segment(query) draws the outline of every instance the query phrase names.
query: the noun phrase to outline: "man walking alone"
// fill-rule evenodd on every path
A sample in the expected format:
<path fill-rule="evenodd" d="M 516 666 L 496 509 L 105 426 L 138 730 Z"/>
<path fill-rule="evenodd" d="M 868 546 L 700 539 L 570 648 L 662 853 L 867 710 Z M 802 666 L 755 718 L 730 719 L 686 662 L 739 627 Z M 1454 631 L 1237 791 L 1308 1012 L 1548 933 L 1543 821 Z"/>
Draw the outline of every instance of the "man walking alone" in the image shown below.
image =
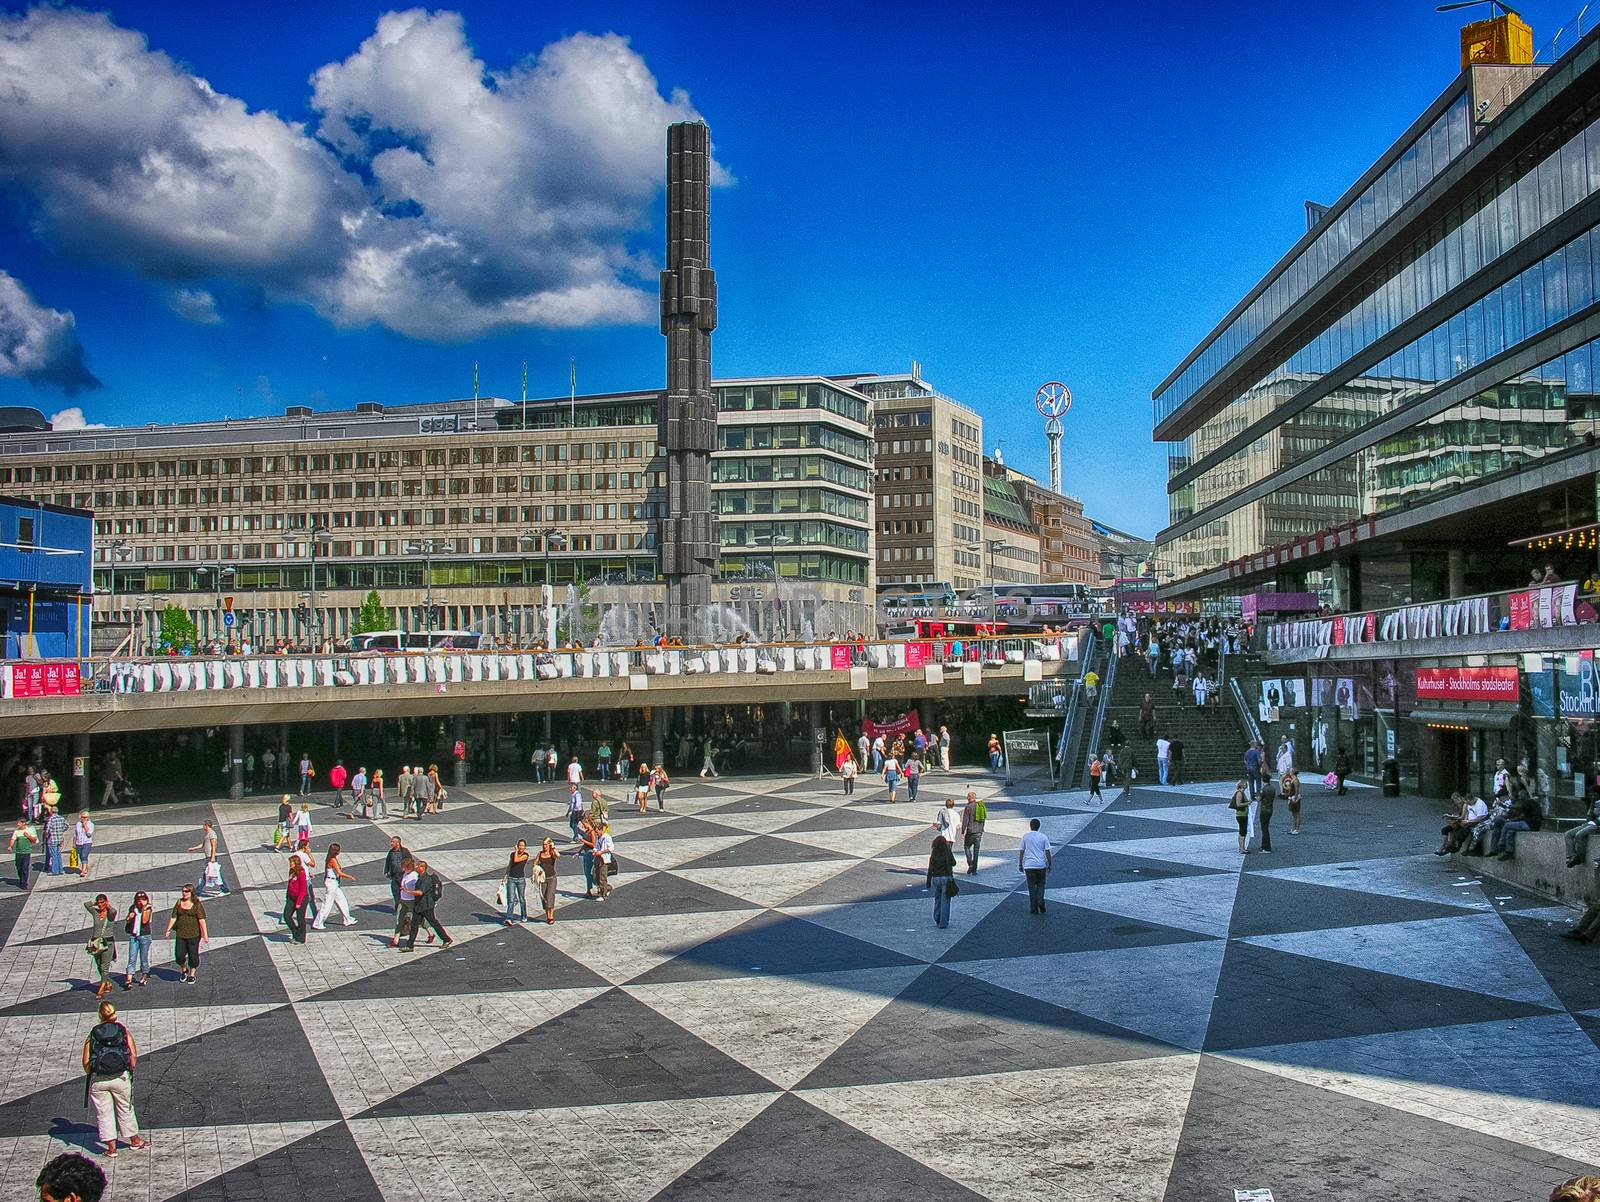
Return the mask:
<path fill-rule="evenodd" d="M 1049 839 L 1041 832 L 1039 818 L 1031 818 L 1029 825 L 1029 832 L 1024 836 L 1019 850 L 1018 867 L 1026 876 L 1031 914 L 1045 914 L 1044 880 L 1053 863 L 1053 850 Z"/>

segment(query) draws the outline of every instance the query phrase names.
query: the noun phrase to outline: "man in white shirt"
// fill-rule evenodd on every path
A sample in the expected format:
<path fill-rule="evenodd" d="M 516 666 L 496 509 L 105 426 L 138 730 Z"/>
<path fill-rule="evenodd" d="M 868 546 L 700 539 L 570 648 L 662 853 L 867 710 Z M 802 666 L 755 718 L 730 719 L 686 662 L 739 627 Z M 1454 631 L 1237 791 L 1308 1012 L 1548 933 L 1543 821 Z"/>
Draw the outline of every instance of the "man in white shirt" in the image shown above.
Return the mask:
<path fill-rule="evenodd" d="M 1029 832 L 1023 836 L 1019 852 L 1018 867 L 1026 875 L 1030 905 L 1030 914 L 1045 912 L 1044 888 L 1046 875 L 1053 864 L 1053 851 L 1049 839 L 1040 830 L 1039 818 L 1032 818 L 1029 824 Z"/>
<path fill-rule="evenodd" d="M 1168 785 L 1171 741 L 1164 737 L 1158 737 L 1155 744 L 1159 781 L 1161 785 Z"/>
<path fill-rule="evenodd" d="M 595 842 L 594 857 L 595 878 L 600 900 L 604 901 L 611 891 L 610 876 L 612 866 L 614 862 L 614 844 L 609 824 L 605 824 Z"/>
<path fill-rule="evenodd" d="M 583 767 L 574 753 L 568 764 L 566 771 L 569 783 L 575 785 L 580 783 L 584 778 Z"/>

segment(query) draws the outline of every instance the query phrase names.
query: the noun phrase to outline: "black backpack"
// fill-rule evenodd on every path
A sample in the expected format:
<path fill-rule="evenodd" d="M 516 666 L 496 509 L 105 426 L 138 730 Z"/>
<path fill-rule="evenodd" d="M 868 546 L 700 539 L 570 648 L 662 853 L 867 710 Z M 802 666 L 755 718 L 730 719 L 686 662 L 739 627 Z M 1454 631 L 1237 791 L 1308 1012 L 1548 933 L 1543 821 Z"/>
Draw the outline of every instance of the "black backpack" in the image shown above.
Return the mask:
<path fill-rule="evenodd" d="M 442 896 L 442 882 L 440 877 L 434 873 L 428 873 L 427 891 L 428 895 L 433 902 L 438 902 Z"/>
<path fill-rule="evenodd" d="M 120 1023 L 106 1022 L 97 1025 L 91 1030 L 88 1066 L 89 1074 L 99 1076 L 119 1076 L 131 1068 L 131 1059 L 126 1030 Z"/>

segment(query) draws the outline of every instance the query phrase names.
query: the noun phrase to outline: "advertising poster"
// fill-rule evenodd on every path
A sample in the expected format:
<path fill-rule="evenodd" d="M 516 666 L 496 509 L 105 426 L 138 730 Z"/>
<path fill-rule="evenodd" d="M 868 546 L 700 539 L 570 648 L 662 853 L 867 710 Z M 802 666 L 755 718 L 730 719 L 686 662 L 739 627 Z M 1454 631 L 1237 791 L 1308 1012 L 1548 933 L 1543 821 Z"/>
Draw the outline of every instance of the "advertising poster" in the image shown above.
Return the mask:
<path fill-rule="evenodd" d="M 1334 703 L 1341 715 L 1348 720 L 1355 720 L 1358 715 L 1358 708 L 1355 681 L 1351 678 L 1345 677 L 1336 679 Z"/>
<path fill-rule="evenodd" d="M 1416 695 L 1418 700 L 1447 701 L 1507 702 L 1515 704 L 1518 699 L 1519 669 L 1512 667 L 1445 667 L 1437 668 L 1419 667 L 1416 671 Z"/>
<path fill-rule="evenodd" d="M 1509 600 L 1509 629 L 1514 630 L 1527 630 L 1531 628 L 1532 618 L 1532 597 L 1528 591 L 1510 593 Z"/>
<path fill-rule="evenodd" d="M 930 644 L 923 642 L 913 642 L 907 644 L 905 650 L 905 666 L 909 669 L 919 669 L 924 667 L 928 661 Z"/>
<path fill-rule="evenodd" d="M 851 647 L 847 645 L 832 645 L 831 650 L 831 667 L 835 670 L 848 670 L 851 666 Z"/>
<path fill-rule="evenodd" d="M 1276 720 L 1278 711 L 1283 703 L 1282 680 L 1267 677 L 1260 682 L 1260 695 L 1258 709 L 1259 719 L 1263 722 L 1271 722 Z"/>
<path fill-rule="evenodd" d="M 1295 708 L 1304 708 L 1307 702 L 1305 681 L 1302 677 L 1286 678 L 1282 681 L 1283 695 L 1283 704 L 1288 707 Z"/>

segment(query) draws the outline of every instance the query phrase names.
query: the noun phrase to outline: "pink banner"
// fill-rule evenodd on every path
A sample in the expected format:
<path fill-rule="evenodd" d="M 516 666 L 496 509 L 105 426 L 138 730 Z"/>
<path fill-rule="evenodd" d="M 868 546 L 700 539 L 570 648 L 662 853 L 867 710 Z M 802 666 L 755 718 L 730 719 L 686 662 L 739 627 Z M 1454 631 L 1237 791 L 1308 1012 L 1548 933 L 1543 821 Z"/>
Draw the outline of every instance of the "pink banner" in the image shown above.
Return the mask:
<path fill-rule="evenodd" d="M 81 681 L 79 665 L 75 663 L 63 664 L 62 670 L 61 691 L 62 695 L 70 695 L 75 696 L 81 694 Z"/>
<path fill-rule="evenodd" d="M 851 666 L 851 647 L 847 645 L 833 645 L 831 649 L 831 667 L 836 670 L 848 670 Z"/>
<path fill-rule="evenodd" d="M 1510 593 L 1509 602 L 1509 628 L 1513 630 L 1529 630 L 1532 624 L 1532 598 L 1528 591 Z"/>
<path fill-rule="evenodd" d="M 930 644 L 923 642 L 913 642 L 907 644 L 905 650 L 905 667 L 912 669 L 924 667 L 928 661 Z"/>
<path fill-rule="evenodd" d="M 881 734 L 886 740 L 891 740 L 897 736 L 909 734 L 920 726 L 920 717 L 917 711 L 909 711 L 901 717 L 887 722 L 875 722 L 869 718 L 862 719 L 862 728 L 869 738 L 875 738 Z"/>

